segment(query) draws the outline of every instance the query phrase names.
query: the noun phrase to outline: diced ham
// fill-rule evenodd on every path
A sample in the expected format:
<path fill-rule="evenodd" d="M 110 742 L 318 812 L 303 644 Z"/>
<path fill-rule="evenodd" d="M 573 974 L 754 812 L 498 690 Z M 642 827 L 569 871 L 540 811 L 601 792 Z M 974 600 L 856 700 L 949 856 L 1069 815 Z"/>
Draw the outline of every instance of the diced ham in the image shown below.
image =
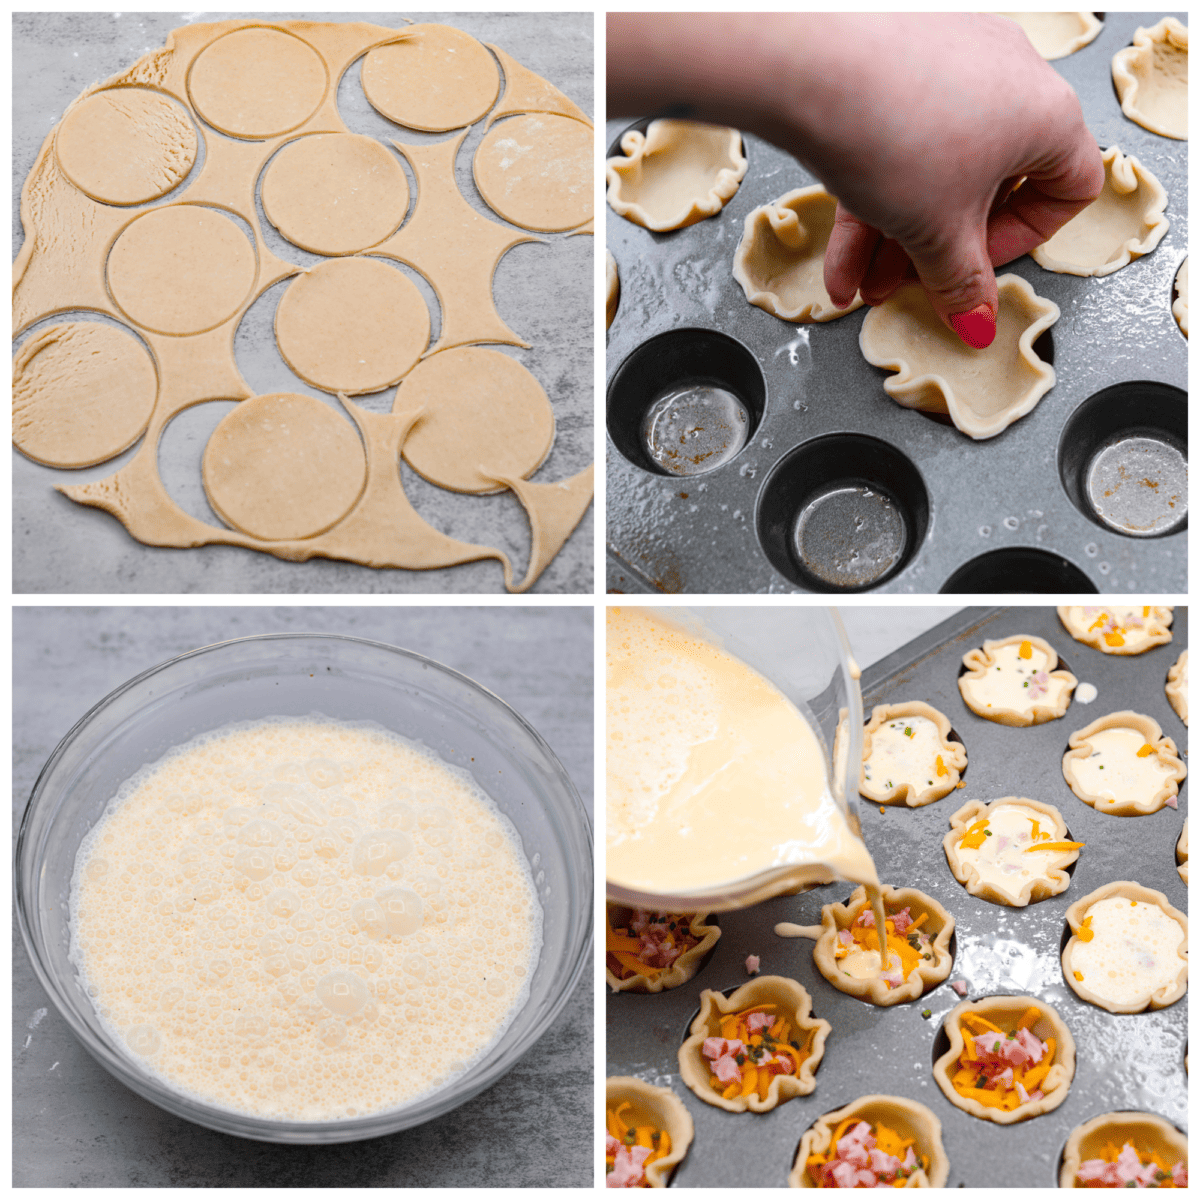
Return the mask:
<path fill-rule="evenodd" d="M 849 948 L 854 944 L 852 934 L 847 930 L 839 930 L 836 940 L 843 946 Z"/>
<path fill-rule="evenodd" d="M 1015 1081 L 1014 1085 L 1018 1095 L 1020 1103 L 1024 1104 L 1028 1102 L 1030 1098 L 1028 1093 L 1020 1081 Z"/>
<path fill-rule="evenodd" d="M 952 989 L 961 997 L 966 997 L 968 990 L 968 984 L 964 981 L 954 981 L 951 985 Z"/>
<path fill-rule="evenodd" d="M 606 1176 L 606 1186 L 611 1187 L 640 1187 L 644 1181 L 644 1163 L 653 1151 L 649 1148 L 640 1146 L 628 1147 L 623 1146 L 618 1149 L 612 1171 Z"/>
<path fill-rule="evenodd" d="M 857 919 L 855 923 L 865 928 L 875 928 L 875 919 L 873 911 L 868 908 L 863 911 Z"/>
<path fill-rule="evenodd" d="M 1177 796 L 1172 795 L 1166 799 L 1165 804 L 1170 807 L 1177 810 L 1178 808 L 1178 803 Z"/>
<path fill-rule="evenodd" d="M 622 1145 L 611 1133 L 606 1131 L 606 1156 L 611 1155 L 615 1155 Z"/>
<path fill-rule="evenodd" d="M 905 934 L 913 922 L 910 909 L 907 907 L 891 917 L 896 933 Z"/>
<path fill-rule="evenodd" d="M 760 972 L 760 957 L 756 955 L 748 955 L 745 961 L 745 968 L 748 975 L 754 975 Z"/>
<path fill-rule="evenodd" d="M 737 1039 L 728 1039 L 721 1037 L 710 1037 L 705 1039 L 702 1045 L 702 1054 L 709 1059 L 716 1060 L 726 1055 L 731 1056 L 738 1054 L 744 1049 L 744 1043 Z"/>
<path fill-rule="evenodd" d="M 754 1012 L 749 1014 L 746 1018 L 747 1027 L 752 1035 L 770 1027 L 775 1018 L 770 1013 L 762 1012 Z"/>
<path fill-rule="evenodd" d="M 713 1071 L 719 1081 L 727 1085 L 741 1079 L 741 1072 L 735 1058 L 730 1054 L 719 1058 L 713 1063 Z"/>
<path fill-rule="evenodd" d="M 874 1147 L 869 1153 L 870 1167 L 877 1175 L 893 1175 L 902 1167 L 899 1159 Z"/>
<path fill-rule="evenodd" d="M 891 1187 L 902 1170 L 908 1175 L 918 1167 L 918 1162 L 911 1146 L 907 1148 L 905 1158 L 901 1160 L 878 1149 L 875 1138 L 866 1122 L 858 1122 L 839 1138 L 834 1157 L 817 1170 L 819 1185 L 849 1188 Z"/>

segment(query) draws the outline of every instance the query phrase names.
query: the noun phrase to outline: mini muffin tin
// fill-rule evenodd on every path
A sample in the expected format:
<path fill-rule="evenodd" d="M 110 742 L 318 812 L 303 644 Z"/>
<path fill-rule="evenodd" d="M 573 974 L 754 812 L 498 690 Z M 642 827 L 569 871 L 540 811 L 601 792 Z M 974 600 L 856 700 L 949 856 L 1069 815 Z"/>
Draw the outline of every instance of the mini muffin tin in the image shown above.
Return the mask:
<path fill-rule="evenodd" d="M 1057 371 L 1057 383 L 1032 412 L 989 441 L 976 442 L 944 420 L 901 407 L 882 388 L 890 373 L 866 363 L 857 343 L 866 308 L 825 324 L 792 325 L 750 305 L 732 274 L 733 256 L 749 211 L 815 179 L 788 154 L 754 136 L 742 135 L 750 167 L 737 193 L 718 216 L 667 234 L 654 234 L 607 210 L 606 240 L 620 271 L 620 303 L 608 337 L 607 372 L 609 591 L 717 593 L 870 590 L 885 592 L 1182 592 L 1186 590 L 1187 341 L 1171 314 L 1175 275 L 1187 251 L 1187 143 L 1155 135 L 1123 117 L 1111 81 L 1111 57 L 1163 14 L 1109 13 L 1095 42 L 1052 65 L 1075 88 L 1096 141 L 1138 158 L 1167 189 L 1170 229 L 1154 252 L 1109 276 L 1088 278 L 1044 271 L 1027 255 L 999 270 L 1019 274 L 1062 313 L 1034 347 Z M 703 475 L 669 475 L 649 454 L 641 428 L 646 411 L 663 391 L 699 383 L 730 389 L 748 411 L 749 437 L 737 456 Z M 609 155 L 617 155 L 622 132 L 643 122 L 608 122 Z"/>
<path fill-rule="evenodd" d="M 1128 708 L 1153 716 L 1184 753 L 1188 733 L 1163 692 L 1168 671 L 1187 644 L 1187 610 L 1176 607 L 1172 642 L 1139 656 L 1106 656 L 1071 639 L 1051 608 L 965 609 L 863 673 L 864 712 L 883 702 L 920 698 L 946 714 L 970 757 L 962 789 L 919 810 L 859 803 L 864 832 L 882 883 L 918 888 L 942 904 L 956 920 L 953 969 L 947 981 L 916 1001 L 884 1009 L 861 1002 L 833 988 L 813 966 L 811 940 L 781 938 L 772 931 L 778 921 L 817 925 L 823 904 L 847 899 L 854 885 L 837 883 L 715 918 L 723 932 L 712 955 L 688 984 L 658 995 L 607 995 L 607 1072 L 673 1088 L 693 1116 L 696 1137 L 671 1186 L 785 1186 L 801 1137 L 819 1116 L 869 1093 L 897 1094 L 923 1103 L 938 1116 L 951 1169 L 947 1186 L 1056 1187 L 1060 1156 L 1072 1128 L 1110 1110 L 1153 1112 L 1185 1130 L 1187 1123 L 1187 997 L 1161 1011 L 1118 1016 L 1082 1002 L 1063 981 L 1059 958 L 1069 932 L 1064 915 L 1070 904 L 1108 882 L 1127 878 L 1164 893 L 1175 908 L 1187 912 L 1187 890 L 1176 870 L 1174 849 L 1186 815 L 1190 783 L 1182 784 L 1178 811 L 1167 808 L 1147 817 L 1123 818 L 1099 814 L 1072 795 L 1060 771 L 1069 735 L 1106 712 Z M 731 990 L 746 981 L 745 958 L 759 954 L 762 973 L 793 977 L 813 996 L 813 1014 L 832 1024 L 814 1091 L 763 1114 L 731 1114 L 699 1100 L 679 1079 L 676 1054 L 698 1010 L 701 989 Z M 951 1104 L 934 1081 L 931 1065 L 948 1048 L 941 1021 L 961 999 L 950 985 L 965 980 L 969 1000 L 997 994 L 1032 995 L 1054 1006 L 1076 1041 L 1076 1073 L 1064 1104 L 1047 1114 L 1008 1127 L 977 1119 Z M 990 800 L 1012 795 L 1044 800 L 1060 809 L 1073 839 L 1085 842 L 1066 892 L 1022 909 L 1005 908 L 972 896 L 952 876 L 941 844 L 953 813 L 971 798 Z M 1080 682 L 1092 682 L 1099 694 L 1091 705 L 1073 701 L 1062 719 L 1029 728 L 1009 728 L 976 716 L 963 703 L 956 683 L 963 654 L 983 641 L 1020 633 L 1045 637 Z"/>

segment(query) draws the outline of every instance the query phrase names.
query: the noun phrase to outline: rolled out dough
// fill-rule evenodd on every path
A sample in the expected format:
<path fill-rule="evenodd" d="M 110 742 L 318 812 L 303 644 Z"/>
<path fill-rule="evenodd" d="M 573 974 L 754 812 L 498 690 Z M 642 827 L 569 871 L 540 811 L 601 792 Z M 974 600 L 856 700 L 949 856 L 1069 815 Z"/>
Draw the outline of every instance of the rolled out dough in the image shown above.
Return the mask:
<path fill-rule="evenodd" d="M 166 96 L 146 88 L 130 87 L 97 91 L 69 109 L 57 131 L 55 146 L 59 167 L 75 186 L 97 201 L 117 205 L 132 205 L 154 200 L 174 189 L 188 174 L 195 161 L 198 144 L 195 129 L 183 110 Z"/>
<path fill-rule="evenodd" d="M 299 138 L 283 148 L 270 163 L 262 182 L 262 199 L 265 215 L 286 239 L 306 250 L 323 255 L 345 255 L 364 250 L 384 240 L 398 228 L 407 211 L 409 195 L 406 177 L 397 159 L 382 144 L 366 136 L 334 133 Z"/>
<path fill-rule="evenodd" d="M 353 395 L 378 391 L 397 382 L 412 369 L 429 343 L 431 317 L 419 291 L 399 269 L 370 258 L 348 257 L 322 263 L 292 281 L 280 300 L 275 317 L 276 342 L 284 359 L 301 378 L 329 392 Z"/>
<path fill-rule="evenodd" d="M 1122 110 L 1128 118 L 1154 133 L 1180 140 L 1187 140 L 1188 29 L 1175 18 L 1166 16 L 1153 27 L 1138 27 L 1132 45 L 1118 52 L 1112 60 L 1113 78 Z"/>
<path fill-rule="evenodd" d="M 1103 23 L 1092 12 L 1004 12 L 995 14 L 1012 20 L 1022 27 L 1033 46 L 1044 59 L 1055 60 L 1071 55 L 1092 42 L 1103 29 Z"/>
<path fill-rule="evenodd" d="M 593 216 L 593 127 L 571 118 L 549 114 L 529 114 L 508 119 L 490 128 L 475 154 L 473 169 L 477 187 L 488 205 L 504 219 L 523 228 L 541 231 L 560 232 L 576 228 Z"/>

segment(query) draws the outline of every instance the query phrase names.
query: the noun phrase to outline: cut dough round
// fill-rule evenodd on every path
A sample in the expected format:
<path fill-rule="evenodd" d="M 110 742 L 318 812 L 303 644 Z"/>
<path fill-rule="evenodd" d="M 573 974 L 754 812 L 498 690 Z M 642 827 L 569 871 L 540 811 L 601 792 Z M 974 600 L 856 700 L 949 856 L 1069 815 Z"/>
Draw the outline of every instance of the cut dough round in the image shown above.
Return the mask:
<path fill-rule="evenodd" d="M 985 641 L 983 648 L 970 651 L 962 660 L 968 671 L 959 677 L 958 686 L 966 704 L 977 715 L 1001 724 L 1024 727 L 1060 718 L 1065 714 L 1078 680 L 1067 670 L 1057 669 L 1058 657 L 1053 648 L 1041 638 L 1017 634 L 1002 639 Z"/>
<path fill-rule="evenodd" d="M 1163 736 L 1159 724 L 1152 717 L 1125 710 L 1106 715 L 1071 735 L 1062 766 L 1065 780 L 1078 798 L 1098 811 L 1119 816 L 1140 816 L 1156 812 L 1165 806 L 1176 808 L 1179 785 L 1186 777 L 1187 770 L 1177 753 L 1173 740 Z"/>
<path fill-rule="evenodd" d="M 1061 622 L 1074 639 L 1106 654 L 1127 655 L 1142 653 L 1157 645 L 1169 643 L 1172 639 L 1170 629 L 1173 619 L 1173 608 L 1169 606 L 1059 606 L 1057 611 Z"/>
<path fill-rule="evenodd" d="M 733 277 L 741 286 L 749 302 L 782 319 L 798 323 L 830 321 L 860 308 L 864 303 L 858 294 L 846 309 L 836 308 L 824 287 L 824 257 L 836 212 L 837 200 L 818 184 L 789 192 L 777 200 L 746 215 L 743 234 L 734 255 Z"/>
<path fill-rule="evenodd" d="M 266 216 L 285 238 L 303 249 L 323 255 L 348 255 L 378 244 L 398 228 L 407 211 L 409 195 L 406 177 L 398 161 L 375 139 L 355 134 L 320 134 L 302 137 L 284 147 L 269 165 L 262 184 L 262 202 Z"/>
<path fill-rule="evenodd" d="M 1158 180 L 1133 156 L 1124 156 L 1118 146 L 1110 146 L 1102 155 L 1105 168 L 1105 182 L 1100 196 L 1044 243 L 1030 251 L 1031 257 L 1046 270 L 1083 276 L 1105 276 L 1129 265 L 1134 259 L 1151 252 L 1169 229 L 1169 223 L 1163 214 L 1169 198 Z"/>
<path fill-rule="evenodd" d="M 1055 1010 L 1045 1002 L 1032 997 L 996 995 L 973 1002 L 964 1000 L 947 1014 L 943 1025 L 951 1046 L 933 1065 L 935 1081 L 952 1104 L 973 1116 L 1000 1124 L 1013 1124 L 1052 1111 L 1065 1101 L 1075 1072 L 1075 1045 L 1072 1035 Z M 1035 1085 L 1026 1089 L 1031 1098 L 1020 1102 L 1018 1093 L 1009 1089 L 1015 1103 L 1010 1107 L 983 1102 L 970 1093 L 984 1091 L 995 1097 L 999 1089 L 976 1088 L 977 1065 L 968 1071 L 967 1064 L 980 1062 L 968 1051 L 963 1035 L 964 1020 L 972 1036 L 976 1054 L 995 1055 L 995 1046 L 1006 1047 L 1008 1033 L 1024 1029 L 1050 1049 L 1048 1069 Z M 1027 1065 L 1038 1071 L 1047 1055 L 1044 1050 L 1038 1060 Z M 985 1028 L 994 1027 L 990 1046 Z M 959 1064 L 965 1050 L 968 1061 Z M 955 1078 L 966 1094 L 955 1087 Z M 986 1032 L 972 1032 L 970 1025 Z M 1040 1090 L 1041 1098 L 1032 1098 Z"/>
<path fill-rule="evenodd" d="M 951 816 L 951 828 L 942 843 L 952 873 L 971 895 L 1009 907 L 1023 907 L 1066 891 L 1072 878 L 1065 869 L 1077 860 L 1083 844 L 1070 842 L 1067 826 L 1056 806 L 1026 798 L 1013 796 L 991 801 L 971 800 Z"/>
<path fill-rule="evenodd" d="M 617 264 L 611 252 L 606 249 L 606 329 L 611 327 L 618 308 L 620 288 Z"/>
<path fill-rule="evenodd" d="M 211 506 L 227 523 L 245 533 L 266 540 L 303 539 L 325 531 L 347 514 L 361 493 L 367 476 L 364 450 L 353 426 L 320 400 L 298 393 L 265 394 L 243 401 L 218 424 L 203 452 L 203 481 Z"/>
<path fill-rule="evenodd" d="M 941 712 L 922 702 L 911 701 L 898 704 L 876 706 L 864 731 L 863 760 L 859 783 L 859 794 L 879 804 L 906 804 L 910 807 L 919 807 L 939 800 L 959 786 L 960 773 L 967 767 L 967 752 L 960 742 L 950 740 L 951 723 Z"/>
<path fill-rule="evenodd" d="M 1062 953 L 1063 978 L 1080 998 L 1112 1013 L 1134 1013 L 1167 1007 L 1177 1002 L 1187 991 L 1187 916 L 1172 907 L 1164 894 L 1129 881 L 1113 881 L 1070 905 L 1065 914 L 1072 933 Z"/>
<path fill-rule="evenodd" d="M 231 136 L 254 140 L 280 135 L 296 128 L 314 114 L 326 94 L 328 81 L 325 65 L 316 50 L 298 37 L 275 28 L 249 27 L 228 33 L 206 47 L 194 60 L 188 78 L 188 91 L 193 104 L 200 116 L 216 129 Z"/>
<path fill-rule="evenodd" d="M 459 492 L 486 493 L 504 490 L 495 483 L 497 474 L 527 479 L 548 456 L 554 437 L 554 414 L 547 395 L 531 372 L 507 355 L 488 349 L 461 347 L 437 353 L 423 361 L 400 385 L 393 406 L 393 412 L 424 410 L 403 447 L 403 457 L 422 477 L 437 485 Z"/>
<path fill-rule="evenodd" d="M 941 1188 L 945 1186 L 949 1171 L 949 1162 L 942 1143 L 942 1125 L 936 1115 L 924 1105 L 903 1097 L 877 1094 L 863 1096 L 844 1107 L 821 1116 L 802 1136 L 795 1162 L 788 1178 L 789 1186 L 795 1188 L 813 1188 L 821 1186 L 813 1172 L 822 1165 L 809 1160 L 820 1157 L 828 1163 L 835 1135 L 842 1126 L 853 1120 L 867 1123 L 875 1136 L 879 1123 L 899 1137 L 902 1143 L 910 1142 L 919 1165 L 904 1183 L 905 1187 Z M 906 1147 L 885 1145 L 877 1136 L 877 1147 L 884 1153 L 902 1159 L 906 1154 Z M 823 1186 L 837 1186 L 827 1181 Z"/>
<path fill-rule="evenodd" d="M 556 232 L 577 228 L 593 216 L 593 186 L 594 132 L 590 126 L 571 118 L 549 114 L 532 114 L 507 119 L 491 127 L 476 152 L 473 167 L 475 182 L 483 198 L 494 211 L 511 223 L 530 230 Z"/>
<path fill-rule="evenodd" d="M 1184 336 L 1188 336 L 1188 260 L 1186 256 L 1180 267 L 1175 280 L 1175 288 L 1176 296 L 1172 305 L 1172 312 L 1180 329 Z"/>
<path fill-rule="evenodd" d="M 817 1086 L 813 1073 L 823 1057 L 825 1042 L 832 1028 L 827 1021 L 810 1017 L 812 1001 L 807 991 L 795 980 L 777 976 L 759 976 L 738 988 L 728 997 L 717 991 L 706 990 L 701 993 L 701 1009 L 678 1053 L 680 1078 L 701 1100 L 730 1112 L 766 1112 L 797 1096 L 810 1094 Z M 774 1016 L 780 1017 L 791 1026 L 787 1041 L 799 1043 L 801 1058 L 797 1073 L 772 1075 L 765 1100 L 758 1091 L 727 1098 L 712 1085 L 713 1061 L 702 1052 L 706 1039 L 721 1038 L 722 1018 L 762 1004 L 774 1004 Z"/>
<path fill-rule="evenodd" d="M 1154 133 L 1181 140 L 1187 140 L 1188 28 L 1172 17 L 1165 17 L 1152 28 L 1138 27 L 1132 45 L 1118 52 L 1112 60 L 1112 74 L 1122 110 L 1128 118 Z"/>
<path fill-rule="evenodd" d="M 650 230 L 661 232 L 685 227 L 717 214 L 736 192 L 749 164 L 742 151 L 741 134 L 735 129 L 680 120 L 662 119 L 650 122 L 646 134 L 631 129 L 621 138 L 622 157 L 609 158 L 606 163 L 608 205 L 618 214 Z"/>
<path fill-rule="evenodd" d="M 1056 60 L 1074 53 L 1092 42 L 1102 30 L 1103 24 L 1092 12 L 1029 12 L 1023 13 L 1003 12 L 995 14 L 1009 19 L 1020 25 L 1039 54 L 1046 60 Z"/>
<path fill-rule="evenodd" d="M 674 1169 L 684 1158 L 694 1136 L 694 1125 L 690 1115 L 680 1099 L 670 1088 L 653 1086 L 635 1077 L 609 1077 L 606 1081 L 606 1114 L 616 1114 L 629 1127 L 648 1125 L 667 1133 L 670 1141 L 670 1152 L 645 1166 L 645 1178 L 649 1187 L 666 1187 Z M 609 1117 L 606 1132 L 615 1137 Z"/>
<path fill-rule="evenodd" d="M 55 150 L 62 173 L 79 189 L 97 201 L 117 205 L 132 205 L 154 200 L 174 189 L 188 174 L 195 161 L 198 143 L 193 125 L 179 105 L 161 93 L 137 86 L 99 90 L 69 109 L 57 131 Z"/>
<path fill-rule="evenodd" d="M 1184 883 L 1188 885 L 1188 820 L 1185 819 L 1182 831 L 1176 847 L 1177 870 Z"/>
<path fill-rule="evenodd" d="M 869 363 L 900 373 L 883 381 L 886 393 L 903 406 L 949 414 L 958 429 L 976 439 L 991 438 L 1032 410 L 1055 383 L 1055 370 L 1037 356 L 1032 344 L 1061 315 L 1057 305 L 1036 295 L 1030 285 L 1018 276 L 1007 274 L 997 277 L 1000 300 L 996 338 L 990 347 L 980 351 L 965 345 L 936 315 L 921 284 L 914 282 L 904 284 L 883 304 L 869 309 L 858 338 L 863 355 Z"/>
<path fill-rule="evenodd" d="M 1107 1178 L 1094 1172 L 1088 1174 L 1085 1181 L 1077 1177 L 1083 1162 L 1110 1161 L 1110 1151 L 1130 1143 L 1144 1165 L 1158 1159 L 1169 1171 L 1180 1163 L 1186 1171 L 1188 1159 L 1187 1137 L 1164 1119 L 1153 1114 L 1130 1111 L 1104 1113 L 1076 1127 L 1070 1135 L 1065 1146 L 1060 1174 L 1060 1189 L 1087 1186 L 1098 1179 L 1098 1186 L 1115 1188 L 1123 1186 L 1124 1173 L 1116 1170 L 1115 1165 Z"/>
<path fill-rule="evenodd" d="M 372 106 L 387 118 L 412 129 L 436 132 L 447 131 L 472 123 L 485 114 L 499 95 L 500 76 L 494 60 L 481 43 L 462 31 L 441 24 L 417 24 L 404 29 L 404 39 L 372 49 L 364 59 L 361 71 L 362 88 Z"/>
<path fill-rule="evenodd" d="M 1184 724 L 1188 725 L 1188 652 L 1185 648 L 1169 671 L 1165 690 L 1167 697 L 1173 708 Z"/>
<path fill-rule="evenodd" d="M 720 927 L 707 924 L 708 915 L 638 913 L 625 906 L 608 902 L 606 906 L 606 980 L 613 992 L 624 991 L 656 993 L 677 987 L 694 977 L 705 957 L 713 948 L 721 935 Z M 638 927 L 651 931 L 658 925 L 675 923 L 684 933 L 686 938 L 680 939 L 674 931 L 666 934 L 676 948 L 683 942 L 695 942 L 666 966 L 650 973 L 632 970 L 614 955 L 631 951 L 617 948 L 623 930 L 630 929 L 630 939 L 637 933 L 630 923 L 640 917 L 647 921 Z M 651 932 L 649 941 L 658 941 L 657 933 Z M 630 974 L 623 978 L 615 972 L 627 970 Z"/>
<path fill-rule="evenodd" d="M 97 322 L 78 322 L 48 327 L 30 337 L 14 357 L 12 398 L 14 443 L 28 458 L 51 467 L 78 468 L 102 462 L 130 447 L 146 430 L 157 395 L 156 368 L 143 346 L 130 334 Z"/>
<path fill-rule="evenodd" d="M 893 917 L 907 908 L 910 920 L 917 923 L 911 932 L 888 929 L 889 964 L 905 978 L 891 984 L 881 976 L 878 936 L 870 949 L 874 923 L 865 887 L 859 886 L 844 904 L 836 903 L 823 906 L 821 931 L 813 950 L 813 962 L 827 981 L 840 991 L 874 1005 L 884 1007 L 916 1000 L 948 977 L 954 962 L 949 948 L 955 925 L 954 918 L 933 898 L 914 888 L 897 889 L 882 885 L 882 901 L 891 927 Z M 852 935 L 862 917 L 870 925 L 857 939 Z M 847 945 L 843 933 L 851 935 L 851 943 Z M 911 945 L 910 938 L 918 942 L 920 947 Z"/>
<path fill-rule="evenodd" d="M 418 288 L 400 271 L 375 259 L 352 257 L 322 263 L 297 277 L 288 287 L 278 305 L 275 320 L 276 339 L 283 358 L 300 377 L 324 390 L 352 395 L 373 392 L 395 384 L 413 368 L 430 341 L 430 315 Z"/>
<path fill-rule="evenodd" d="M 188 203 L 150 210 L 131 221 L 115 241 L 107 262 L 108 286 L 115 302 L 130 320 L 148 330 L 169 335 L 189 335 L 212 329 L 235 315 L 247 299 L 257 274 L 255 249 L 236 223 L 214 209 Z"/>

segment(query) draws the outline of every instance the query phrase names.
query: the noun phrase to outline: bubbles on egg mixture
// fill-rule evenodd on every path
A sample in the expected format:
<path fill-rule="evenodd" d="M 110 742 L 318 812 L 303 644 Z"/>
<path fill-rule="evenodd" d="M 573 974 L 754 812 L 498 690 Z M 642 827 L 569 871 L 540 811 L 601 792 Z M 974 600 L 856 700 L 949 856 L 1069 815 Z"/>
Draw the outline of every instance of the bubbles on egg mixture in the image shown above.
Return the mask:
<path fill-rule="evenodd" d="M 176 748 L 125 783 L 78 851 L 71 891 L 71 956 L 103 1021 L 136 1059 L 172 1087 L 221 1106 L 271 1118 L 324 1121 L 398 1107 L 446 1084 L 493 1043 L 525 1001 L 541 943 L 541 912 L 515 830 L 468 776 L 427 751 L 378 727 L 314 719 L 279 719 L 228 727 Z"/>

